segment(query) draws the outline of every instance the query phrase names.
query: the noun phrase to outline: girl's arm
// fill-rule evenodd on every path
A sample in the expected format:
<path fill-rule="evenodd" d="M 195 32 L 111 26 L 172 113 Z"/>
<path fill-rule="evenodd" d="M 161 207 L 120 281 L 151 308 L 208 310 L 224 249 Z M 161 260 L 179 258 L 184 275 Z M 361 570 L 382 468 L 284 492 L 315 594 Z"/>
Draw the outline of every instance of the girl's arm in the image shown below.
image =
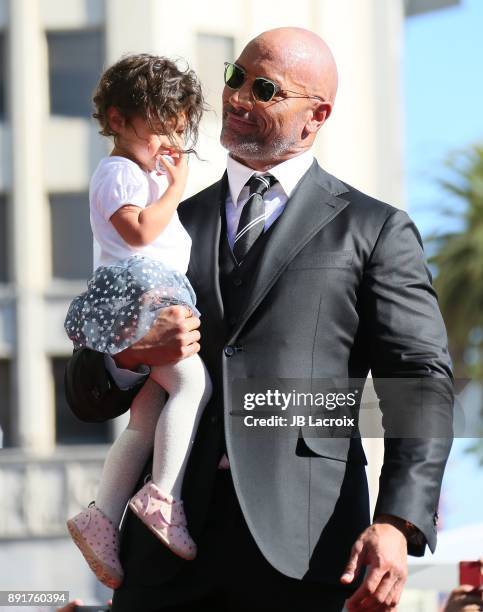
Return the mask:
<path fill-rule="evenodd" d="M 120 208 L 109 218 L 117 231 L 128 244 L 135 247 L 145 246 L 154 241 L 169 223 L 180 202 L 186 183 L 188 169 L 187 162 L 187 156 L 181 152 L 177 155 L 171 154 L 174 164 L 169 163 L 162 156 L 158 157 L 166 169 L 166 174 L 169 184 L 168 188 L 160 198 L 145 208 L 141 208 L 128 203 Z"/>

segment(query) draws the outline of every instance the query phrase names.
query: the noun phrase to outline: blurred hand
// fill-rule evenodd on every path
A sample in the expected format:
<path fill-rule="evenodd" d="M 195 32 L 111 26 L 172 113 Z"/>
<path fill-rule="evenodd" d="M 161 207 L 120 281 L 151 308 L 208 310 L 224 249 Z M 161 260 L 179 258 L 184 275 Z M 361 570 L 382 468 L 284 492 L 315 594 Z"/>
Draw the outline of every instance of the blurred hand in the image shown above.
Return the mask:
<path fill-rule="evenodd" d="M 81 606 L 84 605 L 82 600 L 80 599 L 75 599 L 67 604 L 67 605 L 61 608 L 58 608 L 56 612 L 75 612 L 77 606 Z M 107 603 L 110 607 L 112 604 L 112 599 L 110 599 Z"/>
<path fill-rule="evenodd" d="M 478 591 L 474 586 L 468 585 L 462 585 L 452 591 L 444 609 L 444 612 L 478 612 L 483 610 L 483 598 L 482 596 L 483 592 L 481 586 Z"/>
<path fill-rule="evenodd" d="M 350 584 L 361 570 L 362 566 L 367 565 L 368 569 L 363 583 L 346 602 L 346 606 L 349 612 L 369 611 L 377 612 L 395 611 L 402 593 L 403 587 L 407 577 L 407 541 L 403 532 L 392 524 L 381 520 L 368 527 L 359 537 L 353 546 L 349 560 L 341 579 L 342 584 Z"/>
<path fill-rule="evenodd" d="M 161 309 L 158 317 L 155 323 L 146 335 L 139 341 L 127 349 L 113 356 L 118 367 L 134 370 L 142 364 L 153 366 L 160 366 L 179 361 L 200 351 L 200 333 L 198 329 L 200 325 L 200 319 L 192 315 L 190 308 L 183 306 L 172 306 Z"/>
<path fill-rule="evenodd" d="M 75 612 L 77 606 L 79 606 L 83 605 L 83 601 L 79 599 L 75 599 L 67 604 L 66 606 L 57 609 L 57 612 Z"/>

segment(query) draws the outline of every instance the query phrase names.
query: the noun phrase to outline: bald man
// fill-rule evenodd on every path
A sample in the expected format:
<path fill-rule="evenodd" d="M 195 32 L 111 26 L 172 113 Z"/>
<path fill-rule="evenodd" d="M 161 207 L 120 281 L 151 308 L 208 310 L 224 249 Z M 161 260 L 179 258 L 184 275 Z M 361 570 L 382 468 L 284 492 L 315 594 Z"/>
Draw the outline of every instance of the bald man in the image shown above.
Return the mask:
<path fill-rule="evenodd" d="M 184 358 L 200 350 L 214 383 L 214 394 L 200 421 L 183 484 L 183 497 L 191 533 L 199 546 L 195 561 L 182 561 L 161 545 L 129 510 L 123 523 L 121 559 L 125 572 L 124 584 L 113 594 L 115 612 L 194 611 L 340 611 L 347 599 L 348 610 L 395 610 L 405 581 L 407 554 L 422 555 L 427 544 L 434 551 L 438 500 L 443 471 L 452 441 L 448 439 L 387 439 L 375 516 L 370 521 L 364 452 L 355 426 L 344 435 L 322 436 L 300 422 L 271 428 L 244 417 L 257 414 L 242 403 L 265 385 L 262 401 L 278 419 L 285 415 L 279 404 L 269 403 L 267 391 L 284 391 L 325 379 L 365 379 L 371 369 L 374 379 L 412 376 L 443 381 L 444 394 L 426 396 L 429 405 L 438 404 L 437 418 L 444 423 L 451 417 L 451 373 L 445 330 L 425 266 L 419 234 L 405 213 L 360 192 L 321 169 L 310 152 L 316 136 L 332 112 L 337 88 L 337 70 L 329 48 L 315 33 L 295 28 L 282 28 L 263 33 L 248 44 L 234 63 L 226 63 L 221 144 L 228 150 L 227 169 L 220 181 L 179 205 L 179 215 L 194 241 L 188 275 L 197 294 L 202 323 L 179 306 L 161 311 L 155 331 L 113 360 L 85 349 L 75 353 L 66 371 L 67 393 L 72 410 L 84 420 L 105 420 L 126 411 L 147 376 L 135 372 L 141 364 L 156 365 Z M 402 405 L 381 385 L 379 392 L 385 417 L 418 401 L 410 396 Z M 152 468 L 148 464 L 135 490 Z"/>

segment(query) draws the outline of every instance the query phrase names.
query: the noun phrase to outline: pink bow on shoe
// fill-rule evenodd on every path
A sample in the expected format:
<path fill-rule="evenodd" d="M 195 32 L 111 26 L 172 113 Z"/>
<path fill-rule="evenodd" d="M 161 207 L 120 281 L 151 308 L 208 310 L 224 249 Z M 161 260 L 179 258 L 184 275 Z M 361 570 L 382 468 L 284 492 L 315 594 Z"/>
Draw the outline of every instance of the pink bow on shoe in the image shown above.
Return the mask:
<path fill-rule="evenodd" d="M 119 531 L 112 521 L 92 502 L 89 507 L 67 521 L 67 527 L 73 540 L 80 550 L 92 570 L 98 579 L 109 588 L 116 589 L 121 585 L 124 575 L 119 559 Z"/>
<path fill-rule="evenodd" d="M 186 560 L 193 560 L 196 556 L 197 548 L 186 527 L 187 523 L 182 501 L 176 501 L 173 497 L 162 492 L 153 482 L 149 480 L 129 502 L 129 507 L 140 520 L 176 555 Z"/>

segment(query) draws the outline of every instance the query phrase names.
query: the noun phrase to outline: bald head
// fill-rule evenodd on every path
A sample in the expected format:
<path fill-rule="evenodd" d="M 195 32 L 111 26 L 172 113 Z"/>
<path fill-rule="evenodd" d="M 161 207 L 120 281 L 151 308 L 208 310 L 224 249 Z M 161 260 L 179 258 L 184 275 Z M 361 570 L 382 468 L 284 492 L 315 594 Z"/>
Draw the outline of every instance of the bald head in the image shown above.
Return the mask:
<path fill-rule="evenodd" d="M 327 44 L 315 33 L 302 28 L 290 27 L 283 27 L 264 32 L 249 42 L 244 50 L 248 50 L 253 46 L 260 55 L 277 63 L 282 71 L 293 81 L 298 83 L 307 90 L 334 104 L 338 82 L 337 70 L 334 58 Z"/>
<path fill-rule="evenodd" d="M 223 108 L 223 119 L 220 141 L 235 159 L 256 170 L 264 171 L 311 148 L 318 132 L 331 113 L 337 89 L 337 69 L 330 49 L 318 35 L 305 29 L 288 27 L 266 31 L 249 42 L 234 63 L 238 72 L 235 81 L 226 81 L 222 96 Z M 268 101 L 257 93 L 267 80 L 271 82 Z"/>

